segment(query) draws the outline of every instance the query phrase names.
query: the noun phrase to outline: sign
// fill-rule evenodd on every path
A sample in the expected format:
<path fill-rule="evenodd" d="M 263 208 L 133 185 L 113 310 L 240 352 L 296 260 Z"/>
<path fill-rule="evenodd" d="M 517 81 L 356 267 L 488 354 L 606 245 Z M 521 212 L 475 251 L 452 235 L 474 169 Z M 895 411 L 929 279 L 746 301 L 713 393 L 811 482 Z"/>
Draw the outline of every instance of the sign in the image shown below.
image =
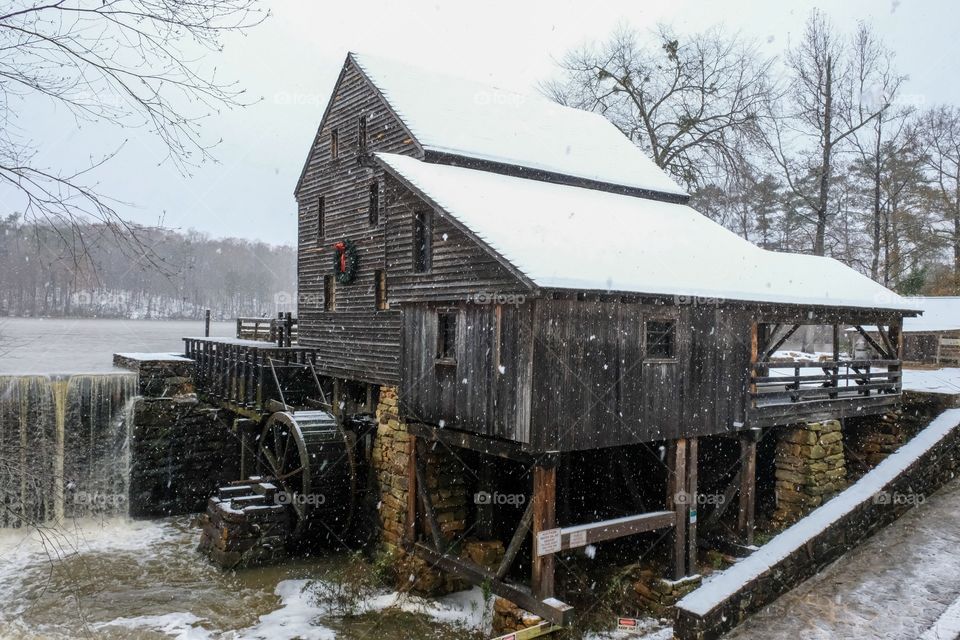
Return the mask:
<path fill-rule="evenodd" d="M 569 535 L 569 548 L 577 548 L 586 546 L 587 542 L 587 534 L 586 530 L 581 530 L 579 531 L 571 532 Z"/>
<path fill-rule="evenodd" d="M 544 556 L 559 552 L 562 548 L 561 541 L 561 528 L 555 528 L 542 531 L 537 534 L 537 556 Z"/>
<path fill-rule="evenodd" d="M 619 617 L 617 619 L 617 629 L 621 631 L 626 631 L 638 634 L 643 630 L 640 619 Z"/>
<path fill-rule="evenodd" d="M 695 509 L 691 509 L 689 513 L 689 523 L 692 524 L 696 524 L 697 520 L 697 510 Z"/>

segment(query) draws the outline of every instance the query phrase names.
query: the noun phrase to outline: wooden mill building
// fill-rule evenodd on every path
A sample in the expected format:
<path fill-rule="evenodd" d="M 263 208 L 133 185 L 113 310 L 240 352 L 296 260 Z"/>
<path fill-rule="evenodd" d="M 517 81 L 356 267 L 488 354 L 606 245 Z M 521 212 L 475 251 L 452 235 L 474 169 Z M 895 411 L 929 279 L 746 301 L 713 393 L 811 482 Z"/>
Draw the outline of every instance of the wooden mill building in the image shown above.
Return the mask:
<path fill-rule="evenodd" d="M 698 440 L 706 437 L 729 438 L 742 446 L 740 522 L 747 535 L 752 528 L 757 432 L 778 425 L 885 412 L 900 401 L 901 325 L 911 306 L 888 290 L 833 259 L 763 251 L 687 206 L 688 195 L 604 117 L 468 81 L 419 71 L 391 61 L 353 54 L 347 57 L 312 144 L 295 192 L 299 214 L 299 344 L 315 351 L 318 374 L 331 381 L 340 400 L 366 407 L 382 388 L 396 388 L 402 417 L 416 442 L 433 442 L 489 460 L 509 460 L 532 473 L 532 498 L 507 550 L 507 565 L 531 529 L 534 546 L 530 593 L 499 571 L 492 573 L 446 553 L 429 500 L 414 497 L 418 478 L 416 447 L 410 461 L 408 544 L 418 555 L 478 582 L 489 580 L 494 591 L 533 611 L 559 621 L 565 609 L 553 599 L 554 559 L 558 550 L 654 530 L 672 532 L 674 572 L 679 576 L 696 571 L 696 509 L 676 499 L 614 518 L 558 522 L 558 508 L 577 487 L 578 466 L 653 443 L 663 446 L 667 495 L 697 492 Z M 813 365 L 770 361 L 771 355 L 803 324 L 834 327 L 834 358 Z M 845 325 L 878 327 L 873 359 L 841 359 L 839 331 Z M 584 519 L 587 510 L 559 510 Z M 653 477 L 627 478 L 642 485 Z"/>

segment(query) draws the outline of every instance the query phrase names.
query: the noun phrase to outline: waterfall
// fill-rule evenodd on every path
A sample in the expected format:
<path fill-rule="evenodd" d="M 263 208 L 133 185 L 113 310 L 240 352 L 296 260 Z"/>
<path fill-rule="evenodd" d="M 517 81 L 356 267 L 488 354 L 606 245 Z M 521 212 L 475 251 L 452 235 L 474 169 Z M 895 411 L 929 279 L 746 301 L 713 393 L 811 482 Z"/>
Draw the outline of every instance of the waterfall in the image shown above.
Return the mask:
<path fill-rule="evenodd" d="M 130 411 L 137 392 L 137 377 L 131 373 L 111 373 L 62 376 L 0 376 L 0 527 L 17 527 L 37 523 L 61 522 L 65 519 L 82 516 L 126 514 L 128 508 Z"/>

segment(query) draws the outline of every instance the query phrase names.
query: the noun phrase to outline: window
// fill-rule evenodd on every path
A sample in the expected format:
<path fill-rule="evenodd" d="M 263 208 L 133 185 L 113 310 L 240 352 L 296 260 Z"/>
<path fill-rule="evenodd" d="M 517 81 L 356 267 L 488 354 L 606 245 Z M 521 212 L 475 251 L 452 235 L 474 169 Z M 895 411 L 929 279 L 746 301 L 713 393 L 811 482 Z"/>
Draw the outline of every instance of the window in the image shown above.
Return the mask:
<path fill-rule="evenodd" d="M 358 153 L 363 156 L 367 151 L 367 116 L 365 115 L 359 117 L 358 130 Z"/>
<path fill-rule="evenodd" d="M 429 271 L 431 266 L 432 241 L 431 214 L 430 210 L 422 210 L 414 212 L 413 238 L 413 261 L 414 271 L 423 273 Z"/>
<path fill-rule="evenodd" d="M 330 275 L 326 275 L 324 278 L 324 307 L 325 311 L 335 311 L 335 298 L 336 294 L 334 276 Z"/>
<path fill-rule="evenodd" d="M 380 269 L 375 271 L 375 292 L 376 310 L 389 310 L 389 304 L 387 296 L 387 283 L 385 270 Z"/>
<path fill-rule="evenodd" d="M 456 311 L 439 311 L 438 316 L 437 345 L 437 362 L 443 364 L 453 364 L 456 360 L 456 344 L 457 316 Z"/>
<path fill-rule="evenodd" d="M 339 156 L 339 132 L 337 128 L 333 128 L 331 131 L 330 147 L 330 151 L 331 159 L 336 160 Z"/>
<path fill-rule="evenodd" d="M 675 358 L 676 337 L 676 320 L 662 319 L 660 320 L 647 320 L 645 334 L 646 346 L 646 359 L 671 359 Z"/>
<path fill-rule="evenodd" d="M 317 242 L 320 243 L 325 236 L 325 196 L 319 196 L 318 201 L 317 235 Z"/>
<path fill-rule="evenodd" d="M 370 226 L 377 226 L 379 222 L 379 183 L 375 181 L 370 185 L 369 194 L 369 209 L 368 213 Z"/>

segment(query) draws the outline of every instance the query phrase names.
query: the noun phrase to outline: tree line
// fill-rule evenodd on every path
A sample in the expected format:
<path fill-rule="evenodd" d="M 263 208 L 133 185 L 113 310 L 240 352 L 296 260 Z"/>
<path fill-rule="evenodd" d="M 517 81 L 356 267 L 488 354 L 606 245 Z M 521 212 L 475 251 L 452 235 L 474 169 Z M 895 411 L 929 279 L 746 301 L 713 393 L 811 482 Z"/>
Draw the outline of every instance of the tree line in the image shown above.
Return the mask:
<path fill-rule="evenodd" d="M 897 66 L 895 53 L 865 21 L 842 30 L 824 12 L 813 10 L 797 40 L 777 56 L 764 55 L 757 43 L 718 28 L 683 35 L 666 26 L 647 33 L 621 27 L 606 40 L 572 50 L 561 60 L 560 78 L 544 83 L 541 90 L 560 103 L 602 113 L 692 194 L 691 206 L 766 249 L 832 256 L 902 294 L 960 294 L 960 109 L 955 105 L 937 105 L 909 92 L 909 79 Z"/>
<path fill-rule="evenodd" d="M 214 239 L 195 231 L 181 232 L 149 228 L 137 229 L 137 238 L 145 247 L 141 255 L 119 250 L 109 225 L 85 224 L 79 230 L 76 224 L 56 225 L 25 222 L 15 215 L 0 221 L 0 316 L 167 318 L 199 319 L 208 308 L 216 319 L 272 315 L 278 311 L 295 311 L 296 248 L 239 239 Z"/>

